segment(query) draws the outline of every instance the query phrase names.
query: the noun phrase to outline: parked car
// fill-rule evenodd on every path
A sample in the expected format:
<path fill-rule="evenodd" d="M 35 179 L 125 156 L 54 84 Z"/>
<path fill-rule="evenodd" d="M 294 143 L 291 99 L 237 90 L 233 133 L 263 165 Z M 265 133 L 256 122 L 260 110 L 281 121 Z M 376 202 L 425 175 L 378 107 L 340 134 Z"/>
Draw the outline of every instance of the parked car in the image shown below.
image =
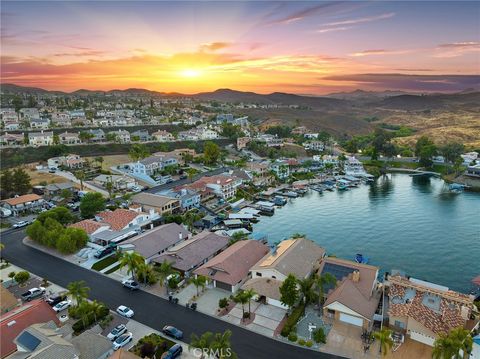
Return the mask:
<path fill-rule="evenodd" d="M 114 341 L 123 334 L 126 333 L 127 329 L 126 325 L 122 324 L 120 324 L 113 328 L 107 336 L 107 338 L 111 340 L 112 341 Z"/>
<path fill-rule="evenodd" d="M 72 302 L 70 300 L 66 300 L 56 304 L 53 308 L 53 310 L 58 313 L 70 307 Z"/>
<path fill-rule="evenodd" d="M 21 295 L 21 299 L 25 301 L 29 301 L 36 298 L 43 296 L 46 290 L 42 287 L 36 288 L 37 287 L 29 289 L 27 292 L 26 292 Z"/>
<path fill-rule="evenodd" d="M 116 251 L 116 246 L 108 246 L 104 248 L 97 251 L 94 255 L 95 258 L 100 259 Z"/>
<path fill-rule="evenodd" d="M 166 355 L 162 358 L 165 359 L 174 359 L 178 357 L 182 354 L 183 350 L 182 346 L 179 344 L 174 344 L 166 353 Z"/>
<path fill-rule="evenodd" d="M 116 309 L 116 311 L 117 313 L 125 317 L 129 318 L 133 317 L 134 313 L 134 311 L 128 307 L 121 305 Z"/>
<path fill-rule="evenodd" d="M 26 221 L 21 221 L 14 223 L 12 227 L 15 228 L 19 228 L 24 227 L 30 224 L 30 222 L 25 220 Z"/>
<path fill-rule="evenodd" d="M 65 294 L 58 294 L 56 295 L 50 296 L 50 297 L 46 299 L 46 301 L 49 305 L 53 307 L 54 306 L 61 302 L 66 300 L 67 299 L 67 295 Z"/>
<path fill-rule="evenodd" d="M 167 326 L 169 325 L 165 326 L 164 325 L 162 332 L 167 335 L 178 340 L 179 340 L 183 338 L 183 332 L 180 330 L 172 326 Z"/>
<path fill-rule="evenodd" d="M 12 211 L 11 210 L 6 208 L 0 207 L 0 216 L 1 218 L 5 218 L 10 216 L 12 215 Z"/>
<path fill-rule="evenodd" d="M 130 332 L 127 333 L 122 335 L 116 339 L 113 343 L 113 349 L 116 350 L 117 350 L 125 346 L 130 342 L 132 341 L 133 337 L 132 333 Z"/>
<path fill-rule="evenodd" d="M 122 281 L 123 286 L 131 290 L 138 290 L 139 288 L 139 283 L 131 279 L 126 280 Z"/>

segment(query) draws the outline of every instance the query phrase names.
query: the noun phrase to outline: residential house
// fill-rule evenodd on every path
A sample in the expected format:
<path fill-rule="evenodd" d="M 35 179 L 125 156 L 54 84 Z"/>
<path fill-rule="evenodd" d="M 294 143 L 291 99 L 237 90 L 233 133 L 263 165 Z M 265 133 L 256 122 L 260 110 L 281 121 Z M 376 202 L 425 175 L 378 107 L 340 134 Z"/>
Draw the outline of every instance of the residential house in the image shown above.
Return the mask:
<path fill-rule="evenodd" d="M 303 135 L 307 133 L 308 131 L 306 127 L 304 126 L 300 126 L 293 128 L 291 132 L 293 136 L 294 135 Z"/>
<path fill-rule="evenodd" d="M 172 264 L 172 268 L 178 271 L 186 277 L 189 277 L 193 271 L 228 247 L 229 237 L 225 237 L 208 231 L 204 231 L 194 236 L 190 239 L 183 241 L 166 251 L 162 254 L 153 258 L 152 262 L 160 264 L 166 261 Z"/>
<path fill-rule="evenodd" d="M 18 121 L 18 115 L 15 110 L 14 108 L 0 108 L 0 118 L 3 122 L 10 121 Z"/>
<path fill-rule="evenodd" d="M 73 198 L 76 194 L 77 190 L 72 182 L 63 182 L 61 183 L 53 183 L 46 186 L 45 186 L 44 190 L 44 194 L 45 198 L 56 201 L 60 201 L 62 200 L 61 196 L 63 191 L 68 191 Z"/>
<path fill-rule="evenodd" d="M 63 144 L 80 144 L 81 142 L 80 138 L 78 133 L 70 133 L 66 131 L 66 132 L 59 134 L 60 143 Z"/>
<path fill-rule="evenodd" d="M 259 297 L 267 302 L 265 303 L 284 308 L 286 307 L 280 302 L 280 295 L 278 289 L 289 274 L 293 274 L 296 278 L 301 279 L 309 277 L 319 266 L 321 261 L 325 255 L 325 250 L 314 242 L 305 238 L 295 238 L 282 241 L 268 254 L 250 269 L 251 279 L 246 282 L 242 288 L 255 290 Z"/>
<path fill-rule="evenodd" d="M 201 202 L 201 197 L 200 193 L 187 188 L 183 188 L 177 191 L 173 189 L 161 192 L 159 194 L 179 200 L 181 210 L 184 211 L 199 207 Z"/>
<path fill-rule="evenodd" d="M 71 117 L 69 113 L 65 112 L 54 112 L 52 115 L 51 120 L 52 124 L 53 124 L 57 127 L 70 127 L 71 125 Z"/>
<path fill-rule="evenodd" d="M 146 225 L 150 225 L 150 228 L 153 228 L 152 221 L 158 219 L 159 217 L 158 213 L 152 209 L 149 209 L 148 213 L 141 211 L 141 207 L 139 207 L 134 210 L 128 209 L 116 209 L 112 211 L 107 210 L 96 214 L 95 219 L 99 222 L 105 223 L 109 225 L 111 230 L 118 231 L 134 227 L 145 227 Z"/>
<path fill-rule="evenodd" d="M 466 172 L 465 170 L 465 175 L 467 176 L 479 178 L 480 176 L 480 164 L 478 164 L 474 165 L 468 166 Z"/>
<path fill-rule="evenodd" d="M 43 197 L 36 194 L 28 194 L 24 195 L 18 196 L 12 198 L 1 201 L 3 207 L 11 210 L 14 216 L 16 216 L 21 213 L 28 211 L 35 211 L 40 209 L 43 207 L 44 201 Z"/>
<path fill-rule="evenodd" d="M 47 162 L 48 168 L 53 169 L 57 169 L 60 167 L 65 167 L 69 169 L 74 169 L 83 168 L 84 164 L 85 164 L 85 160 L 81 158 L 81 156 L 74 154 L 70 154 L 65 156 L 55 157 L 48 159 Z"/>
<path fill-rule="evenodd" d="M 25 141 L 25 137 L 23 133 L 17 134 L 10 134 L 6 132 L 2 135 L 0 137 L 0 144 L 10 146 L 18 146 L 23 145 Z"/>
<path fill-rule="evenodd" d="M 406 276 L 396 272 L 388 276 L 386 284 L 389 301 L 388 313 L 390 326 L 409 335 L 410 339 L 432 346 L 439 335 L 445 334 L 453 329 L 467 326 L 472 312 L 474 310 L 473 297 L 452 290 L 447 287 Z"/>
<path fill-rule="evenodd" d="M 479 153 L 475 151 L 473 151 L 461 155 L 461 156 L 463 160 L 463 165 L 468 166 L 472 164 L 472 163 L 476 163 L 479 159 Z"/>
<path fill-rule="evenodd" d="M 118 130 L 116 131 L 112 131 L 108 132 L 108 135 L 113 137 L 114 135 L 115 137 L 115 141 L 117 141 L 121 143 L 129 143 L 131 138 L 129 132 L 125 130 Z"/>
<path fill-rule="evenodd" d="M 266 245 L 254 240 L 243 240 L 235 243 L 219 254 L 211 259 L 194 271 L 194 275 L 202 275 L 208 278 L 212 283 L 214 287 L 224 289 L 234 293 L 242 286 L 249 277 L 249 272 L 252 267 L 267 254 L 269 253 L 269 249 Z"/>
<path fill-rule="evenodd" d="M 161 254 L 168 250 L 177 244 L 190 238 L 191 238 L 191 233 L 182 226 L 175 223 L 169 223 L 157 227 L 127 241 L 124 243 L 133 245 L 135 251 L 143 256 L 148 263 L 153 257 Z"/>
<path fill-rule="evenodd" d="M 170 133 L 164 130 L 160 130 L 153 133 L 152 132 L 152 136 L 156 141 L 163 142 L 170 142 L 175 140 L 174 136 Z"/>
<path fill-rule="evenodd" d="M 16 352 L 17 350 L 17 346 L 14 340 L 20 333 L 31 325 L 37 323 L 43 323 L 51 321 L 59 324 L 59 321 L 54 310 L 42 299 L 32 301 L 1 315 L 0 318 L 0 358 L 4 358 Z"/>
<path fill-rule="evenodd" d="M 3 129 L 7 131 L 12 131 L 19 130 L 21 126 L 20 122 L 16 121 L 18 120 L 11 121 L 13 120 L 3 120 Z"/>
<path fill-rule="evenodd" d="M 86 219 L 79 222 L 74 223 L 69 225 L 69 227 L 82 229 L 83 230 L 89 235 L 89 237 L 94 235 L 103 231 L 109 230 L 110 229 L 110 225 L 106 223 L 100 222 L 90 219 Z"/>
<path fill-rule="evenodd" d="M 35 146 L 47 146 L 52 144 L 53 142 L 53 132 L 49 131 L 45 131 L 44 133 L 43 129 L 41 132 L 32 132 L 28 133 L 29 144 Z"/>
<path fill-rule="evenodd" d="M 90 141 L 95 142 L 101 142 L 105 141 L 106 135 L 105 137 L 105 132 L 101 129 L 90 129 L 87 131 L 86 132 L 93 136 Z"/>
<path fill-rule="evenodd" d="M 324 150 L 324 146 L 323 142 L 319 141 L 312 141 L 304 143 L 304 149 L 306 150 L 320 152 Z"/>
<path fill-rule="evenodd" d="M 261 186 L 268 186 L 273 182 L 274 178 L 271 174 L 270 167 L 268 162 L 247 162 L 246 167 L 253 175 L 253 181 L 254 185 Z"/>
<path fill-rule="evenodd" d="M 2 285 L 0 285 L 0 315 L 2 315 L 5 313 L 10 311 L 15 308 L 20 304 L 20 300 L 19 300 L 6 288 Z"/>
<path fill-rule="evenodd" d="M 318 139 L 319 134 L 317 133 L 305 133 L 304 136 L 304 138 L 312 140 Z"/>
<path fill-rule="evenodd" d="M 249 137 L 238 137 L 237 140 L 237 150 L 241 151 L 242 149 L 246 148 L 248 144 L 252 139 Z"/>
<path fill-rule="evenodd" d="M 225 200 L 230 198 L 235 197 L 237 189 L 242 183 L 242 179 L 228 175 L 215 175 L 208 177 L 203 177 L 195 182 L 204 184 L 207 188 L 211 189 L 217 196 Z"/>
<path fill-rule="evenodd" d="M 179 163 L 175 157 L 169 157 L 156 154 L 148 157 L 131 164 L 130 166 L 132 170 L 133 174 L 150 176 L 154 175 L 157 171 L 161 171 L 164 168 L 168 166 L 176 165 Z"/>
<path fill-rule="evenodd" d="M 20 118 L 26 121 L 30 121 L 34 119 L 38 119 L 40 118 L 40 114 L 37 108 L 23 108 L 19 110 Z"/>
<path fill-rule="evenodd" d="M 290 167 L 288 161 L 286 160 L 277 159 L 277 160 L 270 164 L 270 170 L 274 172 L 280 180 L 287 179 L 290 175 Z"/>
<path fill-rule="evenodd" d="M 180 210 L 180 202 L 178 199 L 157 194 L 154 194 L 145 192 L 141 192 L 133 196 L 131 200 L 132 204 L 136 204 L 142 206 L 146 210 L 153 210 L 161 216 L 165 214 L 175 213 Z"/>
<path fill-rule="evenodd" d="M 102 187 L 106 187 L 107 182 L 111 182 L 114 190 L 129 190 L 137 185 L 137 181 L 133 178 L 126 175 L 100 175 L 92 179 L 93 183 Z"/>
<path fill-rule="evenodd" d="M 138 130 L 131 133 L 130 137 L 132 140 L 132 142 L 134 138 L 138 138 L 138 140 L 143 142 L 148 141 L 149 141 L 153 138 L 152 137 L 147 130 Z"/>
<path fill-rule="evenodd" d="M 50 122 L 48 119 L 44 118 L 36 118 L 30 120 L 30 128 L 35 129 L 48 129 L 49 127 Z"/>
<path fill-rule="evenodd" d="M 354 262 L 332 257 L 326 257 L 322 262 L 318 272 L 321 275 L 329 274 L 336 278 L 336 286 L 332 285 L 324 288 L 326 299 L 323 306 L 324 316 L 340 322 L 362 327 L 366 330 L 371 331 L 374 320 L 374 316 L 381 298 L 381 291 L 378 290 L 378 284 L 377 279 L 379 268 L 374 266 Z"/>
<path fill-rule="evenodd" d="M 186 131 L 182 131 L 178 133 L 178 139 L 184 141 L 195 141 L 200 140 L 200 137 L 198 132 L 193 130 L 188 130 Z"/>

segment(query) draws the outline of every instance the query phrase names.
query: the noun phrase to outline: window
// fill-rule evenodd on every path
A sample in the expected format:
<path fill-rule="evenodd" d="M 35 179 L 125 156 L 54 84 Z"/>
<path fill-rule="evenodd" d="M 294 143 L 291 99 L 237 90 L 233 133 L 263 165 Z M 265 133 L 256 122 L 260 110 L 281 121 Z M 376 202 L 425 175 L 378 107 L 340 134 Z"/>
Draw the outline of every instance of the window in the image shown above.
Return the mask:
<path fill-rule="evenodd" d="M 402 329 L 405 329 L 405 324 L 403 322 L 396 320 L 395 319 L 394 326 Z"/>
<path fill-rule="evenodd" d="M 276 276 L 272 276 L 272 279 L 276 279 Z"/>
<path fill-rule="evenodd" d="M 256 272 L 256 276 L 258 277 L 262 277 L 262 273 L 258 272 Z"/>

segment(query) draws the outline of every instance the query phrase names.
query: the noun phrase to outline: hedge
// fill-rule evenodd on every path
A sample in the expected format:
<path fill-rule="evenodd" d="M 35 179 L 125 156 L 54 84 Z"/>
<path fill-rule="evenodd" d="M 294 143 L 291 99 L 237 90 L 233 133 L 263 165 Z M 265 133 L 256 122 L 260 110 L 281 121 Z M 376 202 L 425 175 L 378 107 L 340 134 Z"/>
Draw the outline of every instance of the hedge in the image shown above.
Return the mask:
<path fill-rule="evenodd" d="M 89 313 L 86 317 L 82 319 L 83 318 L 80 319 L 72 325 L 72 328 L 76 334 L 80 333 L 84 330 L 88 328 L 93 324 L 95 323 L 95 319 L 98 321 L 100 321 L 108 315 L 109 315 L 109 310 L 106 306 L 102 306 L 102 308 L 101 312 L 97 314 L 96 319 L 93 313 Z"/>
<path fill-rule="evenodd" d="M 304 303 L 301 303 L 300 305 L 294 308 L 292 312 L 288 317 L 286 321 L 284 326 L 281 331 L 281 335 L 285 337 L 288 337 L 289 335 L 295 327 L 297 323 L 303 314 L 305 309 L 305 307 Z"/>

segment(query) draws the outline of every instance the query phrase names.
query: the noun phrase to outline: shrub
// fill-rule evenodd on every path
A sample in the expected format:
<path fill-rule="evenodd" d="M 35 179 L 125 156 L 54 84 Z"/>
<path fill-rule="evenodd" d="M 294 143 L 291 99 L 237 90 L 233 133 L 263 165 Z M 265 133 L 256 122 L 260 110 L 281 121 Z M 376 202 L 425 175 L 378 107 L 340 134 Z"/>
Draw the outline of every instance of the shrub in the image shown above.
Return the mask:
<path fill-rule="evenodd" d="M 281 333 L 282 336 L 286 337 L 292 332 L 296 325 L 298 321 L 301 317 L 304 311 L 304 305 L 303 303 L 294 309 L 287 319 Z"/>
<path fill-rule="evenodd" d="M 225 308 L 227 307 L 229 302 L 227 298 L 223 298 L 219 300 L 219 308 Z"/>
<path fill-rule="evenodd" d="M 102 320 L 110 314 L 109 309 L 103 304 L 101 308 L 95 317 L 92 311 L 82 316 L 77 307 L 70 308 L 69 313 L 73 318 L 79 318 L 79 320 L 72 325 L 72 328 L 77 334 L 88 328 L 95 323 L 95 319 L 98 321 L 102 322 Z M 88 304 L 86 303 L 88 309 Z"/>
<path fill-rule="evenodd" d="M 27 282 L 30 277 L 30 273 L 26 271 L 21 271 L 17 273 L 16 273 L 14 277 L 14 280 L 20 285 L 25 284 L 23 283 Z"/>
<path fill-rule="evenodd" d="M 8 276 L 9 278 L 13 279 L 15 277 L 16 273 L 16 272 L 13 271 L 9 273 Z"/>
<path fill-rule="evenodd" d="M 300 338 L 301 339 L 298 339 L 297 343 L 302 346 L 304 346 L 306 343 L 304 339 Z"/>
<path fill-rule="evenodd" d="M 313 338 L 316 343 L 326 343 L 326 336 L 324 331 L 323 328 L 317 328 L 313 333 Z"/>
<path fill-rule="evenodd" d="M 306 341 L 305 345 L 310 348 L 311 347 L 313 346 L 313 342 L 311 340 L 307 340 L 309 341 Z"/>
<path fill-rule="evenodd" d="M 288 340 L 292 342 L 296 342 L 298 338 L 296 333 L 292 332 L 290 334 L 289 332 L 288 339 Z"/>

